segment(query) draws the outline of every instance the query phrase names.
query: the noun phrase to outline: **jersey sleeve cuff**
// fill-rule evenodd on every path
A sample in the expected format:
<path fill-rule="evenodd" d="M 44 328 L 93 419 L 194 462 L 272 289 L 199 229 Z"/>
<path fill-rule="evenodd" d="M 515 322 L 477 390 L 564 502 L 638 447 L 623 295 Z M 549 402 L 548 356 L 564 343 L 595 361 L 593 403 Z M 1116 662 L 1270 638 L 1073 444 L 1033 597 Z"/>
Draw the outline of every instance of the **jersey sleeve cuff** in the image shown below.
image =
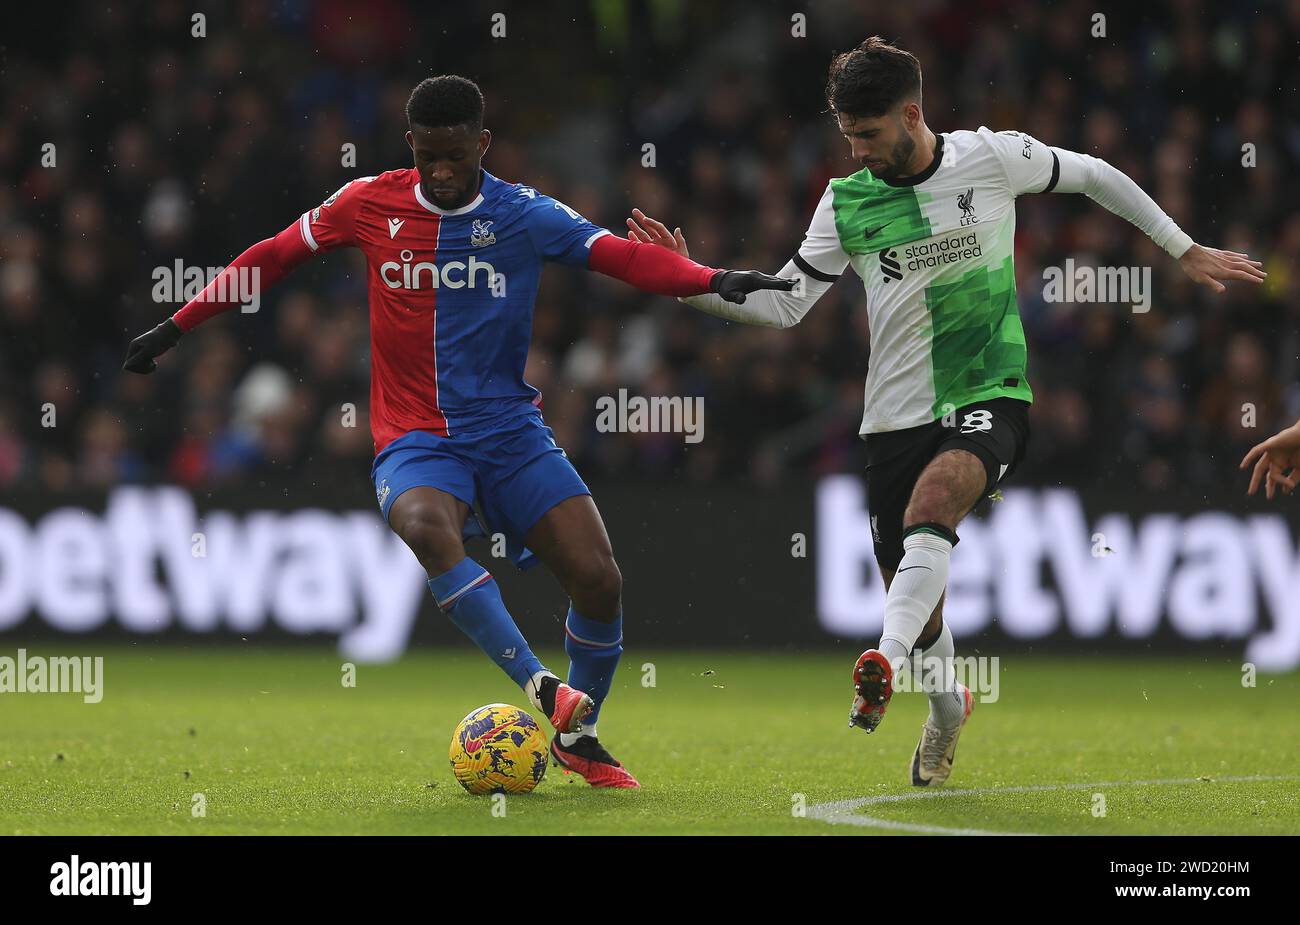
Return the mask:
<path fill-rule="evenodd" d="M 1176 259 L 1180 259 L 1190 248 L 1194 243 L 1193 239 L 1187 234 L 1181 230 L 1178 230 L 1165 245 L 1165 250 Z"/>
<path fill-rule="evenodd" d="M 318 245 L 311 232 L 310 225 L 310 211 L 303 213 L 299 221 L 299 226 L 304 242 L 313 252 L 318 251 Z"/>
<path fill-rule="evenodd" d="M 796 267 L 807 276 L 819 281 L 829 283 L 834 283 L 838 278 L 838 274 L 833 274 L 825 273 L 815 268 L 799 254 L 797 253 L 793 256 L 792 260 Z"/>

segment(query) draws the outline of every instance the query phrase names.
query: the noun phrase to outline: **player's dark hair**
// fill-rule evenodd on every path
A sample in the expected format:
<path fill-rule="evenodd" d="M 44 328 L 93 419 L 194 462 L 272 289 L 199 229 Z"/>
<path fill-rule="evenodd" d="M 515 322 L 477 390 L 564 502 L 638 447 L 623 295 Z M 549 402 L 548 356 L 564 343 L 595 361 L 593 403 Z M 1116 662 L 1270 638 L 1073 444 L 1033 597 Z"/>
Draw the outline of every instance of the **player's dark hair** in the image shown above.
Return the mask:
<path fill-rule="evenodd" d="M 409 126 L 446 127 L 467 125 L 475 132 L 482 128 L 484 111 L 484 98 L 477 84 L 467 78 L 456 75 L 442 75 L 422 80 L 412 91 L 405 108 Z"/>
<path fill-rule="evenodd" d="M 900 101 L 913 98 L 920 104 L 922 79 L 920 63 L 914 55 L 887 42 L 879 36 L 872 36 L 850 51 L 835 55 L 830 64 L 826 94 L 831 111 L 865 117 L 878 117 L 889 111 Z"/>

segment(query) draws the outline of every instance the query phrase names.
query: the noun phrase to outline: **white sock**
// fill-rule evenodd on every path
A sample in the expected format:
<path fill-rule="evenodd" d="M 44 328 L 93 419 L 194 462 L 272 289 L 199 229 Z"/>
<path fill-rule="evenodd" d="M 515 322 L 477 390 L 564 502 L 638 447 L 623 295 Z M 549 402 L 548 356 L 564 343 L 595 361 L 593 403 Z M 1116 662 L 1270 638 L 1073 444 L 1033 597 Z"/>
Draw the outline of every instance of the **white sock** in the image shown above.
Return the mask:
<path fill-rule="evenodd" d="M 565 747 L 573 745 L 580 737 L 587 736 L 594 738 L 597 736 L 595 724 L 591 724 L 583 723 L 581 731 L 574 733 L 560 733 L 561 745 Z"/>
<path fill-rule="evenodd" d="M 914 677 L 919 678 L 930 702 L 930 721 L 943 728 L 952 728 L 960 723 L 965 711 L 965 703 L 960 684 L 957 683 L 953 666 L 954 644 L 948 625 L 944 622 L 937 640 L 927 649 L 919 650 L 919 659 L 914 659 Z"/>
<path fill-rule="evenodd" d="M 952 543 L 946 538 L 930 532 L 918 531 L 907 535 L 903 541 L 904 553 L 887 594 L 884 616 L 884 628 L 878 649 L 896 669 L 907 659 L 946 588 Z"/>
<path fill-rule="evenodd" d="M 540 685 L 543 678 L 548 677 L 558 677 L 548 670 L 539 670 L 524 684 L 523 689 L 533 706 L 540 711 L 544 710 L 540 700 Z"/>

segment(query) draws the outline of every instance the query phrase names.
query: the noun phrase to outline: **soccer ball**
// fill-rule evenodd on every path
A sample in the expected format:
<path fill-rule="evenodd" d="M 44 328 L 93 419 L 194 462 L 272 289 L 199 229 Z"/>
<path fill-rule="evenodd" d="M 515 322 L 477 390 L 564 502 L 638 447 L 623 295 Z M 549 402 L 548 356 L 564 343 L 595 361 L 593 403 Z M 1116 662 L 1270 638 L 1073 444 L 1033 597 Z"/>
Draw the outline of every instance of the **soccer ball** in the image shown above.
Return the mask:
<path fill-rule="evenodd" d="M 536 720 L 526 712 L 508 704 L 497 703 L 481 707 L 468 714 L 455 728 L 449 750 L 450 765 L 456 778 L 469 793 L 477 795 L 497 792 L 524 793 L 531 791 L 544 777 L 548 760 L 548 743 Z"/>

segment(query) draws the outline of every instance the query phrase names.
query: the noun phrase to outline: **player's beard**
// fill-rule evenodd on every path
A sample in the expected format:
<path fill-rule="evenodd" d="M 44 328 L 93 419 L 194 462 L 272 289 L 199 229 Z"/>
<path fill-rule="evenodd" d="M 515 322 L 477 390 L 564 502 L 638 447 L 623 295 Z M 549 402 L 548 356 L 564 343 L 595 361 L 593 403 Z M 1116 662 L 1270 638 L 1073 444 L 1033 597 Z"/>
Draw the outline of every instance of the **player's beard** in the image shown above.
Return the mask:
<path fill-rule="evenodd" d="M 426 197 L 439 208 L 448 211 L 462 208 L 470 203 L 477 196 L 480 173 L 477 167 L 470 176 L 462 183 L 456 184 L 452 183 L 444 184 L 448 189 L 454 191 L 439 195 L 434 192 L 434 184 L 430 181 L 421 180 Z"/>
<path fill-rule="evenodd" d="M 454 192 L 439 194 L 430 193 L 429 197 L 431 201 L 441 209 L 450 210 L 463 207 L 473 198 L 464 187 L 456 187 Z"/>
<path fill-rule="evenodd" d="M 875 177 L 882 179 L 895 179 L 909 175 L 904 173 L 913 158 L 916 148 L 916 141 L 904 131 L 892 149 L 889 158 L 880 169 L 868 168 Z"/>

